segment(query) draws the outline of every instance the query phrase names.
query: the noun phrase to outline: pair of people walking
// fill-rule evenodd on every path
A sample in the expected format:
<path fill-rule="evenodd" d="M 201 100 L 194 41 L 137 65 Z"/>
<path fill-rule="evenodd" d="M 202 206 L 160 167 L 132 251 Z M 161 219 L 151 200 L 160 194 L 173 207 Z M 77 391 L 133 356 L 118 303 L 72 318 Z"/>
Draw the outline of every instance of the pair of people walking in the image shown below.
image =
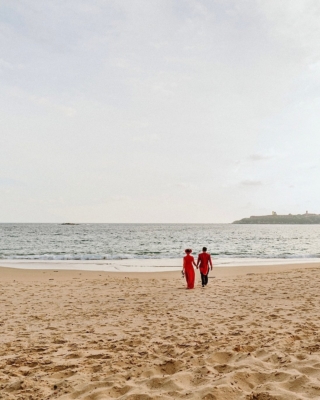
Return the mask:
<path fill-rule="evenodd" d="M 185 250 L 186 255 L 183 259 L 183 268 L 182 272 L 183 272 L 186 278 L 187 284 L 187 289 L 193 289 L 195 281 L 195 274 L 194 267 L 200 270 L 201 277 L 202 287 L 205 287 L 208 283 L 209 266 L 212 271 L 212 266 L 213 268 L 211 257 L 209 253 L 207 253 L 207 248 L 203 246 L 202 252 L 198 256 L 197 263 L 195 263 L 194 257 L 191 255 L 192 251 L 190 248 Z"/>

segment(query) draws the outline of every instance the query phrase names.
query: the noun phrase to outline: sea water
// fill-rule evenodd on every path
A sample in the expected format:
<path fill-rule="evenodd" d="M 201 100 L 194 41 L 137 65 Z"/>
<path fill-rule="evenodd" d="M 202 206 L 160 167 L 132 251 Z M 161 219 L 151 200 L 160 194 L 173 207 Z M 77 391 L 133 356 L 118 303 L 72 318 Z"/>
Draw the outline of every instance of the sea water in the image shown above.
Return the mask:
<path fill-rule="evenodd" d="M 123 265 L 140 265 L 145 268 L 157 264 L 170 267 L 175 265 L 174 261 L 183 258 L 185 248 L 192 248 L 194 253 L 200 252 L 203 246 L 207 247 L 215 261 L 215 265 L 227 266 L 234 265 L 267 264 L 299 261 L 316 261 L 320 256 L 320 225 L 243 225 L 221 224 L 87 224 L 73 225 L 51 224 L 0 224 L 0 259 L 4 260 L 53 261 L 91 261 L 122 260 Z"/>

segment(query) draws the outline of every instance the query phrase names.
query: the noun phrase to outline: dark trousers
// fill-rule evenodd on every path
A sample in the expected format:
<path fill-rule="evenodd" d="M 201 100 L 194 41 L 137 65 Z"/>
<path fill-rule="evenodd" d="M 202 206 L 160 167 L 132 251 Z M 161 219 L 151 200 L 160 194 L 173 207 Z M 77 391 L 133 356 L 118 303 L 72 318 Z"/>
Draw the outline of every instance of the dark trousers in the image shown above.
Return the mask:
<path fill-rule="evenodd" d="M 205 285 L 207 285 L 208 281 L 208 274 L 205 274 L 207 275 L 201 273 L 201 279 L 203 287 Z"/>

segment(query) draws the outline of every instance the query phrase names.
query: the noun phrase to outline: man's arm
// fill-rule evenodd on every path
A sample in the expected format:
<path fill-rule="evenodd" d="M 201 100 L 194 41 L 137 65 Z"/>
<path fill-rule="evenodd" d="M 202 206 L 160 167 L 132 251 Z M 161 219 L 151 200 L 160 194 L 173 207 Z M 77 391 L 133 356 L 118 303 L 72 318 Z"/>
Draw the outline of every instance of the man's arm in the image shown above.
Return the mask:
<path fill-rule="evenodd" d="M 212 270 L 213 266 L 211 258 L 211 256 L 209 253 L 209 263 L 211 267 L 211 271 Z"/>
<path fill-rule="evenodd" d="M 198 270 L 199 265 L 201 261 L 200 259 L 200 255 L 198 255 L 196 267 Z"/>

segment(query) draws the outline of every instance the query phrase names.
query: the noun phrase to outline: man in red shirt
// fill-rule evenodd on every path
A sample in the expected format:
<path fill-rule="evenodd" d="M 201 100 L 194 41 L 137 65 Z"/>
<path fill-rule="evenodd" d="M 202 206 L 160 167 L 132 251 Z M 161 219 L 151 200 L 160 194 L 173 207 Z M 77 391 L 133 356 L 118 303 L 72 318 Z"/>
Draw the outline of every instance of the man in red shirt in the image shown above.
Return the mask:
<path fill-rule="evenodd" d="M 202 287 L 204 287 L 207 285 L 208 281 L 209 265 L 210 265 L 212 271 L 212 266 L 213 268 L 211 257 L 209 253 L 207 253 L 207 248 L 203 247 L 202 251 L 203 252 L 198 255 L 197 264 L 197 270 L 199 267 L 201 275 Z"/>

